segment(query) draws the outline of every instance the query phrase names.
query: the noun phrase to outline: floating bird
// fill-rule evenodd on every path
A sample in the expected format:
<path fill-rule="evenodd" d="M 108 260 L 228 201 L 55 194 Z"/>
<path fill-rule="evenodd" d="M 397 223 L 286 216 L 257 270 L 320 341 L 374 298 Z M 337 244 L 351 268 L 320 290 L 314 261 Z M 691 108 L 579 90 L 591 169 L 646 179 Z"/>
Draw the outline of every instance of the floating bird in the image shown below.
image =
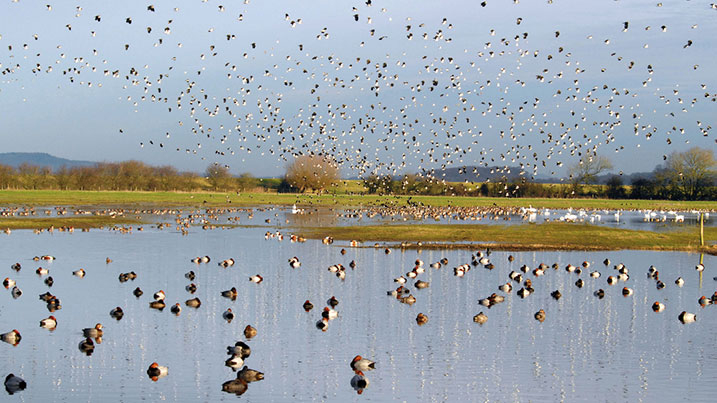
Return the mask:
<path fill-rule="evenodd" d="M 47 318 L 40 321 L 40 327 L 45 328 L 51 331 L 55 330 L 57 326 L 57 321 L 55 317 L 51 315 Z"/>
<path fill-rule="evenodd" d="M 252 327 L 251 325 L 247 325 L 244 330 L 244 334 L 247 339 L 250 339 L 256 336 L 257 335 L 257 331 L 256 328 Z"/>
<path fill-rule="evenodd" d="M 355 371 L 369 371 L 375 369 L 375 362 L 364 358 L 360 355 L 356 355 L 352 360 L 350 364 L 351 369 Z"/>
<path fill-rule="evenodd" d="M 9 395 L 13 395 L 13 394 L 26 389 L 27 385 L 26 381 L 12 373 L 11 373 L 6 376 L 4 384 L 7 391 Z"/>
<path fill-rule="evenodd" d="M 160 366 L 157 362 L 153 362 L 147 370 L 147 374 L 151 380 L 156 382 L 158 379 L 164 377 L 168 375 L 168 366 Z"/>

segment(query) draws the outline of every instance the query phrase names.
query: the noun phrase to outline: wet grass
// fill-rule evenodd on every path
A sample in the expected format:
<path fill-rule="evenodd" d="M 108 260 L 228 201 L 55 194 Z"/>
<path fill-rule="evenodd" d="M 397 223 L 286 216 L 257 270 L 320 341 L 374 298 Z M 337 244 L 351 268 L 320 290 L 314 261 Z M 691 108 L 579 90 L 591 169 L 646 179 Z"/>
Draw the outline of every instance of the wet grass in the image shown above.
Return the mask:
<path fill-rule="evenodd" d="M 709 253 L 717 253 L 717 228 L 711 227 L 705 228 L 705 243 L 710 246 L 700 249 L 698 228 L 659 232 L 620 229 L 584 224 L 557 223 L 506 225 L 403 225 L 357 226 L 319 228 L 302 228 L 300 232 L 304 237 L 317 239 L 330 236 L 337 240 L 355 240 L 365 242 L 375 242 L 392 243 L 405 242 L 414 243 L 408 247 L 416 247 L 415 243 L 422 242 L 424 247 L 462 247 L 454 243 L 480 243 L 482 247 L 489 246 L 495 249 L 526 250 L 619 250 L 623 249 L 646 250 L 703 251 Z"/>
<path fill-rule="evenodd" d="M 322 206 L 345 208 L 379 206 L 401 207 L 409 205 L 473 207 L 529 207 L 557 209 L 580 208 L 601 210 L 632 209 L 681 210 L 717 210 L 717 202 L 701 201 L 694 202 L 651 200 L 566 199 L 462 197 L 450 196 L 389 196 L 346 194 L 281 194 L 257 192 L 253 193 L 185 192 L 98 191 L 23 190 L 1 190 L 0 195 L 0 206 L 165 206 L 244 206 L 267 205 L 291 205 L 295 203 L 303 207 Z"/>
<path fill-rule="evenodd" d="M 41 229 L 67 227 L 73 227 L 77 229 L 90 228 L 97 228 L 141 224 L 140 220 L 124 217 L 119 217 L 113 218 L 109 216 L 84 216 L 80 217 L 60 217 L 38 218 L 8 218 L 6 217 L 0 218 L 0 230 L 13 229 Z"/>

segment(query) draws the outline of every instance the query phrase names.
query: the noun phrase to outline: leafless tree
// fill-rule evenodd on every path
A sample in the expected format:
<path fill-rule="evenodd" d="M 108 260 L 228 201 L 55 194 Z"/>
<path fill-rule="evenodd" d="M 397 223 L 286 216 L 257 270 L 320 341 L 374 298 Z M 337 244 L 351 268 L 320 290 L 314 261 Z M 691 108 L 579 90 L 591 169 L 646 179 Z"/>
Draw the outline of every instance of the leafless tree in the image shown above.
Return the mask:
<path fill-rule="evenodd" d="M 288 165 L 285 178 L 290 185 L 302 193 L 308 190 L 323 191 L 339 179 L 339 168 L 336 162 L 332 158 L 322 155 L 303 155 L 298 157 Z"/>

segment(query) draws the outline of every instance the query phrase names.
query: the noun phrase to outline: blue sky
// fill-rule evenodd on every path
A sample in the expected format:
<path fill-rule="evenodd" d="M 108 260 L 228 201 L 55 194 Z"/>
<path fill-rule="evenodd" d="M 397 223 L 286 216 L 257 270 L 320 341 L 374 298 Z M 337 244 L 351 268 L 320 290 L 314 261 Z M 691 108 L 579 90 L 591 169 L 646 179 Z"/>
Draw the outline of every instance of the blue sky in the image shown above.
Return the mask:
<path fill-rule="evenodd" d="M 396 173 L 468 165 L 523 165 L 526 174 L 561 174 L 585 152 L 610 157 L 617 172 L 649 171 L 669 153 L 697 146 L 715 149 L 714 125 L 717 114 L 714 47 L 717 36 L 717 10 L 702 1 L 614 1 L 487 1 L 484 8 L 476 1 L 372 1 L 370 7 L 363 2 L 310 1 L 184 1 L 169 3 L 135 2 L 35 2 L 6 0 L 0 8 L 0 114 L 3 151 L 39 151 L 74 159 L 105 161 L 138 159 L 154 165 L 170 164 L 184 170 L 201 171 L 213 161 L 228 165 L 234 173 L 249 172 L 257 176 L 279 176 L 289 160 L 299 153 L 327 153 L 340 161 L 344 177 L 373 171 Z"/>

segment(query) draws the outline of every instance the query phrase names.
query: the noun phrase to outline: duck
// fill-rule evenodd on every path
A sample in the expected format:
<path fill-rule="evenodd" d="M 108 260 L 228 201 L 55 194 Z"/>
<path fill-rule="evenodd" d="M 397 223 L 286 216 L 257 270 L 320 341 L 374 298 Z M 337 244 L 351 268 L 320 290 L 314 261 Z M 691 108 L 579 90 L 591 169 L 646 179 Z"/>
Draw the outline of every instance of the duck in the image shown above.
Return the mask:
<path fill-rule="evenodd" d="M 195 275 L 194 271 L 190 271 L 186 273 L 185 274 L 185 278 L 190 279 L 188 280 L 193 281 L 195 279 Z"/>
<path fill-rule="evenodd" d="M 332 306 L 330 307 L 335 308 L 339 303 L 339 301 L 334 297 L 336 296 L 333 296 L 327 300 L 327 305 Z"/>
<path fill-rule="evenodd" d="M 587 268 L 589 268 L 590 264 L 588 261 L 584 261 L 583 263 L 582 261 L 582 267 Z"/>
<path fill-rule="evenodd" d="M 249 277 L 249 280 L 252 282 L 257 283 L 257 284 L 262 282 L 263 281 L 263 277 L 260 275 L 259 274 Z"/>
<path fill-rule="evenodd" d="M 575 283 L 575 284 L 578 288 L 582 288 L 584 285 L 584 281 L 582 279 L 578 279 Z"/>
<path fill-rule="evenodd" d="M 682 277 L 678 277 L 675 281 L 675 283 L 678 287 L 682 287 L 684 284 L 684 279 L 683 281 Z"/>
<path fill-rule="evenodd" d="M 607 279 L 607 284 L 609 285 L 613 285 L 617 283 L 617 278 L 614 276 L 609 276 Z"/>
<path fill-rule="evenodd" d="M 625 286 L 622 290 L 622 295 L 626 297 L 629 296 L 633 295 L 633 289 L 626 287 Z"/>
<path fill-rule="evenodd" d="M 609 266 L 611 262 L 607 257 L 603 262 L 603 263 L 605 266 Z"/>
<path fill-rule="evenodd" d="M 699 305 L 702 307 L 704 307 L 711 304 L 712 303 L 711 299 L 706 297 L 707 296 L 701 296 L 698 301 Z"/>
<path fill-rule="evenodd" d="M 369 381 L 362 371 L 355 371 L 355 374 L 352 378 L 350 382 L 351 386 L 359 392 L 357 393 L 361 393 L 363 389 L 367 388 L 370 382 Z"/>
<path fill-rule="evenodd" d="M 521 297 L 521 298 L 525 298 L 530 295 L 531 292 L 526 289 L 527 288 L 520 288 L 522 289 L 518 290 L 517 295 Z"/>
<path fill-rule="evenodd" d="M 153 362 L 146 371 L 151 380 L 156 381 L 160 378 L 164 377 L 168 375 L 168 366 L 160 366 L 157 362 Z"/>
<path fill-rule="evenodd" d="M 224 382 L 222 385 L 222 391 L 229 393 L 233 393 L 239 396 L 245 393 L 248 388 L 248 383 L 241 379 L 234 379 Z"/>
<path fill-rule="evenodd" d="M 559 300 L 562 296 L 562 295 L 559 290 L 556 290 L 552 292 L 551 295 L 555 300 Z"/>
<path fill-rule="evenodd" d="M 117 306 L 119 307 L 113 308 L 110 312 L 110 316 L 119 321 L 120 320 L 121 320 L 124 314 L 124 313 L 121 307 Z"/>
<path fill-rule="evenodd" d="M 422 313 L 419 313 L 416 318 L 416 321 L 419 326 L 422 325 L 426 324 L 428 321 L 428 316 Z"/>
<path fill-rule="evenodd" d="M 84 277 L 86 273 L 84 269 L 80 268 L 82 269 L 75 270 L 72 274 L 77 277 L 81 277 L 80 278 Z"/>
<path fill-rule="evenodd" d="M 408 304 L 409 306 L 412 305 L 416 302 L 416 298 L 411 294 L 407 295 L 409 296 L 399 298 L 399 301 L 402 303 Z"/>
<path fill-rule="evenodd" d="M 227 354 L 234 355 L 239 355 L 243 359 L 248 358 L 251 354 L 251 348 L 245 343 L 241 341 L 237 341 L 234 346 L 227 346 Z"/>
<path fill-rule="evenodd" d="M 164 300 L 157 300 L 149 302 L 149 307 L 152 309 L 156 309 L 160 311 L 162 311 L 166 306 Z"/>
<path fill-rule="evenodd" d="M 51 315 L 47 318 L 40 321 L 40 327 L 48 329 L 52 331 L 53 330 L 57 327 L 57 321 L 55 317 Z"/>
<path fill-rule="evenodd" d="M 232 312 L 231 308 L 227 308 L 227 309 L 222 315 L 223 319 L 230 323 L 235 317 L 234 313 Z"/>
<path fill-rule="evenodd" d="M 699 264 L 695 267 L 696 271 L 700 272 L 704 271 L 705 267 L 701 262 L 700 264 Z"/>
<path fill-rule="evenodd" d="M 314 305 L 308 300 L 306 300 L 303 305 L 304 310 L 307 312 L 309 312 L 312 308 L 313 310 Z"/>
<path fill-rule="evenodd" d="M 542 309 L 541 309 L 537 312 L 536 312 L 534 316 L 536 320 L 537 320 L 542 323 L 545 319 L 546 318 L 546 314 L 544 310 Z"/>
<path fill-rule="evenodd" d="M 324 317 L 321 317 L 323 318 L 316 322 L 316 327 L 324 332 L 327 331 L 328 327 L 328 319 Z"/>
<path fill-rule="evenodd" d="M 424 289 L 430 286 L 430 283 L 425 281 L 419 280 L 417 280 L 414 285 L 417 289 Z"/>
<path fill-rule="evenodd" d="M 661 281 L 657 281 L 656 286 L 657 289 L 659 290 L 665 288 L 665 284 Z"/>
<path fill-rule="evenodd" d="M 52 287 L 54 283 L 53 277 L 52 276 L 48 276 L 44 281 L 44 282 L 48 287 Z"/>
<path fill-rule="evenodd" d="M 336 319 L 338 316 L 338 311 L 335 310 L 328 307 L 325 307 L 323 311 L 322 312 L 322 317 L 331 320 Z"/>
<path fill-rule="evenodd" d="M 40 260 L 51 261 L 57 260 L 56 259 L 56 257 L 49 255 L 44 255 L 40 257 Z"/>
<path fill-rule="evenodd" d="M 234 300 L 237 298 L 238 294 L 238 293 L 235 287 L 233 287 L 229 290 L 226 290 L 221 292 L 221 295 L 224 297 Z"/>
<path fill-rule="evenodd" d="M 620 273 L 617 277 L 619 281 L 625 282 L 629 280 L 629 275 L 626 273 Z"/>
<path fill-rule="evenodd" d="M 414 271 L 411 271 L 406 273 L 406 276 L 412 279 L 416 278 L 418 274 Z"/>
<path fill-rule="evenodd" d="M 487 322 L 488 318 L 483 312 L 481 312 L 479 313 L 473 317 L 473 321 L 478 324 L 482 325 Z"/>
<path fill-rule="evenodd" d="M 39 295 L 39 299 L 43 301 L 48 302 L 54 298 L 56 298 L 54 295 L 49 292 L 45 292 L 45 293 Z"/>
<path fill-rule="evenodd" d="M 51 312 L 61 309 L 61 307 L 60 300 L 53 296 L 52 298 L 47 301 L 47 309 Z"/>
<path fill-rule="evenodd" d="M 364 358 L 360 355 L 356 355 L 352 360 L 350 364 L 351 369 L 355 371 L 367 371 L 375 369 L 375 362 L 368 359 Z"/>
<path fill-rule="evenodd" d="M 37 270 L 36 268 L 36 274 L 41 275 L 45 275 L 49 274 L 49 270 L 45 268 L 40 267 L 39 266 Z"/>
<path fill-rule="evenodd" d="M 404 285 L 407 281 L 407 280 L 404 276 L 400 276 L 400 277 L 394 279 L 394 283 L 395 282 L 402 285 L 403 283 Z"/>
<path fill-rule="evenodd" d="M 133 293 L 137 298 L 141 297 L 142 294 L 143 296 L 143 292 L 138 286 L 133 292 Z"/>
<path fill-rule="evenodd" d="M 298 268 L 301 266 L 301 262 L 299 261 L 298 257 L 294 256 L 288 260 L 289 266 L 294 269 Z"/>
<path fill-rule="evenodd" d="M 665 310 L 665 305 L 662 303 L 658 301 L 655 301 L 652 306 L 652 310 L 657 313 L 661 312 Z"/>
<path fill-rule="evenodd" d="M 602 289 L 598 289 L 598 290 L 594 292 L 594 295 L 598 297 L 600 299 L 604 298 L 605 294 L 604 290 Z"/>
<path fill-rule="evenodd" d="M 196 308 L 200 307 L 201 303 L 200 299 L 195 297 L 196 298 L 186 300 L 185 303 L 188 307 Z"/>
<path fill-rule="evenodd" d="M 218 264 L 220 266 L 226 268 L 233 266 L 235 263 L 234 259 L 233 258 L 229 258 L 229 259 L 224 260 Z"/>
<path fill-rule="evenodd" d="M 251 369 L 245 366 L 237 373 L 237 379 L 241 379 L 247 383 L 259 381 L 264 379 L 264 373 Z"/>
<path fill-rule="evenodd" d="M 170 312 L 178 316 L 181 312 L 182 309 L 180 304 L 179 303 L 175 303 L 170 309 Z"/>
<path fill-rule="evenodd" d="M 601 275 L 601 273 L 597 271 L 594 271 L 590 273 L 591 278 L 599 278 Z"/>
<path fill-rule="evenodd" d="M 13 345 L 17 345 L 20 341 L 22 337 L 21 336 L 18 330 L 15 329 L 11 331 L 6 333 L 0 334 L 0 340 Z"/>
<path fill-rule="evenodd" d="M 15 299 L 19 298 L 22 294 L 22 290 L 19 287 L 15 286 L 14 286 L 11 292 L 12 297 Z"/>
<path fill-rule="evenodd" d="M 163 290 L 160 290 L 152 295 L 155 301 L 164 301 L 164 300 L 166 296 Z"/>
<path fill-rule="evenodd" d="M 696 315 L 692 313 L 689 313 L 685 311 L 682 311 L 678 316 L 678 320 L 684 324 L 696 322 Z"/>
<path fill-rule="evenodd" d="M 225 365 L 230 368 L 234 371 L 236 371 L 243 366 L 244 362 L 240 355 L 235 354 L 225 361 Z"/>
<path fill-rule="evenodd" d="M 251 326 L 252 325 L 247 325 L 244 330 L 244 334 L 247 339 L 250 339 L 256 336 L 257 334 L 257 329 Z"/>
<path fill-rule="evenodd" d="M 93 353 L 94 349 L 94 343 L 91 338 L 88 337 L 80 342 L 78 346 L 79 350 L 89 356 Z"/>
<path fill-rule="evenodd" d="M 513 288 L 511 284 L 508 282 L 504 284 L 500 286 L 499 285 L 499 290 L 506 293 L 510 293 L 511 292 Z"/>
<path fill-rule="evenodd" d="M 12 373 L 11 373 L 6 376 L 4 384 L 7 392 L 11 395 L 20 391 L 26 389 L 27 385 L 26 381 Z"/>
<path fill-rule="evenodd" d="M 103 325 L 99 323 L 98 323 L 92 328 L 85 328 L 83 329 L 83 333 L 84 337 L 89 338 L 93 338 L 102 337 L 103 333 Z"/>
<path fill-rule="evenodd" d="M 190 285 L 185 286 L 185 290 L 191 294 L 193 294 L 196 292 L 197 288 L 196 284 L 192 283 L 188 284 Z"/>
<path fill-rule="evenodd" d="M 11 278 L 6 278 L 3 282 L 3 284 L 6 289 L 10 289 L 11 287 L 15 286 L 16 283 L 15 280 L 9 279 Z"/>

